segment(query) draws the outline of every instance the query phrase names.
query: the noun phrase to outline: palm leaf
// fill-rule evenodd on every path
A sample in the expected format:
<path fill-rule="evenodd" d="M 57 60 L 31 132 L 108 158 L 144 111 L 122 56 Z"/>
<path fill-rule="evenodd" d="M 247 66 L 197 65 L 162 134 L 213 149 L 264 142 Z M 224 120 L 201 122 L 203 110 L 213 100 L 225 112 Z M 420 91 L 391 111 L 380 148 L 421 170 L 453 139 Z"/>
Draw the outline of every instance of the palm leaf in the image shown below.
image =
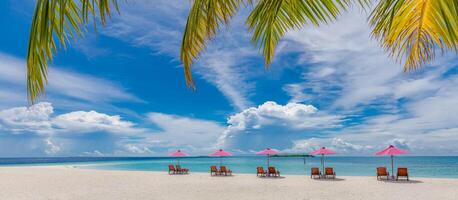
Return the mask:
<path fill-rule="evenodd" d="M 252 40 L 262 48 L 262 52 L 265 58 L 266 65 L 270 64 L 274 56 L 276 46 L 281 38 L 285 35 L 287 31 L 294 29 L 299 29 L 308 24 L 312 24 L 317 26 L 323 23 L 327 23 L 334 20 L 342 11 L 348 8 L 352 1 L 346 0 L 260 0 L 248 18 L 246 22 L 253 33 Z M 367 4 L 367 1 L 358 1 L 362 4 Z"/>
<path fill-rule="evenodd" d="M 187 85 L 194 88 L 194 84 L 190 68 L 192 63 L 199 55 L 201 51 L 205 48 L 206 42 L 215 36 L 220 26 L 228 23 L 232 16 L 234 16 L 237 11 L 244 2 L 243 0 L 195 0 L 189 13 L 183 36 L 181 48 L 180 58 L 184 66 L 185 76 Z"/>
<path fill-rule="evenodd" d="M 382 45 L 389 53 L 400 61 L 405 61 L 404 70 L 409 71 L 414 70 L 423 65 L 430 62 L 435 58 L 435 54 L 437 50 L 457 50 L 458 40 L 458 1 L 454 0 L 387 0 L 379 2 L 372 13 L 370 22 L 373 27 L 372 34 L 381 41 Z"/>
<path fill-rule="evenodd" d="M 118 9 L 117 0 L 79 0 L 77 3 L 76 0 L 37 0 L 30 31 L 27 59 L 27 86 L 29 103 L 35 103 L 39 96 L 44 93 L 47 82 L 48 65 L 48 61 L 52 61 L 53 57 L 53 53 L 57 51 L 59 47 L 65 48 L 70 39 L 82 35 L 84 29 L 83 25 L 88 23 L 90 14 L 94 17 L 94 26 L 96 23 L 96 17 L 98 17 L 101 23 L 105 25 L 106 18 L 110 16 L 110 7 L 112 6 Z"/>

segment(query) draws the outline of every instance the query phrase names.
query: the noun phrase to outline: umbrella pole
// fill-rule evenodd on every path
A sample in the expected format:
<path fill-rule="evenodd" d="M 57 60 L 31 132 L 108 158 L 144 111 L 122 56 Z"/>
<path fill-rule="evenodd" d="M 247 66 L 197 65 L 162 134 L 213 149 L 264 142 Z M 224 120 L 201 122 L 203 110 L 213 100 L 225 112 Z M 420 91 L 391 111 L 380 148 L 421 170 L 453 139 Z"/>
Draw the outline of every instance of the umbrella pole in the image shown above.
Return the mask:
<path fill-rule="evenodd" d="M 323 153 L 321 159 L 322 169 L 322 173 L 324 173 L 324 155 Z"/>
<path fill-rule="evenodd" d="M 392 179 L 394 179 L 394 157 L 395 156 L 391 155 L 391 161 L 392 175 Z"/>
<path fill-rule="evenodd" d="M 269 154 L 268 156 L 267 154 L 267 168 L 271 167 L 270 166 L 270 162 L 269 164 L 270 158 Z"/>
<path fill-rule="evenodd" d="M 222 165 L 222 157 L 220 155 L 220 168 Z"/>

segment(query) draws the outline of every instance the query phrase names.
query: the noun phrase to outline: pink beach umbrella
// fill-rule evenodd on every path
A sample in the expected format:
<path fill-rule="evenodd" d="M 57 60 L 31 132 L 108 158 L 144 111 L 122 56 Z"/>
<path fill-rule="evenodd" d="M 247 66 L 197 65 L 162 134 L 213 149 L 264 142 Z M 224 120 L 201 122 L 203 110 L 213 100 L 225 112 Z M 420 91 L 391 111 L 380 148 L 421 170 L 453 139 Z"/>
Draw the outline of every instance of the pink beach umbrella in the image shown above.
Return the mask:
<path fill-rule="evenodd" d="M 389 146 L 383 150 L 376 153 L 375 155 L 378 156 L 390 156 L 391 158 L 392 178 L 393 176 L 394 178 L 394 155 L 400 155 L 409 153 L 405 150 L 400 149 L 392 145 L 391 145 Z"/>
<path fill-rule="evenodd" d="M 323 173 L 324 171 L 324 155 L 326 155 L 335 154 L 336 152 L 330 149 L 324 148 L 326 147 L 321 147 L 321 148 L 311 152 L 310 154 L 313 155 L 321 155 L 321 162 Z"/>
<path fill-rule="evenodd" d="M 190 155 L 180 150 L 176 150 L 178 151 L 169 154 L 169 156 L 176 157 L 177 157 L 178 163 L 179 166 L 179 160 L 180 162 L 179 158 L 181 157 L 185 157 Z"/>
<path fill-rule="evenodd" d="M 267 155 L 267 167 L 269 167 L 270 166 L 269 161 L 270 159 L 270 155 L 275 155 L 279 153 L 279 151 L 274 149 L 267 148 L 263 150 L 256 153 L 258 155 Z"/>
<path fill-rule="evenodd" d="M 220 167 L 222 164 L 222 157 L 232 156 L 232 154 L 223 150 L 224 149 L 219 149 L 219 150 L 214 152 L 210 154 L 209 155 L 209 156 L 216 157 L 220 157 Z"/>

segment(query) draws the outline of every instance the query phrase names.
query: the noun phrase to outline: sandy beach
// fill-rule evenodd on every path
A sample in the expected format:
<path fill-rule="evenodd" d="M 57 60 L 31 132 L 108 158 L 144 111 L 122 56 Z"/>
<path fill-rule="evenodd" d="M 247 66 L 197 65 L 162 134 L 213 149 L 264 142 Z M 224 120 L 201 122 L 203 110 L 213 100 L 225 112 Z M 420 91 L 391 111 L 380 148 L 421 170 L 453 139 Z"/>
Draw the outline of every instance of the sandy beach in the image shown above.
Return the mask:
<path fill-rule="evenodd" d="M 169 175 L 165 172 L 125 171 L 113 171 L 82 169 L 65 166 L 48 166 L 44 167 L 0 167 L 0 199 L 111 199 L 130 199 L 173 200 L 196 199 L 202 200 L 231 199 L 254 199 L 273 200 L 286 199 L 291 200 L 296 199 L 300 200 L 317 199 L 341 199 L 345 200 L 368 199 L 401 199 L 405 200 L 412 199 L 447 199 L 454 200 L 458 199 L 458 179 L 413 178 L 411 182 L 390 182 L 376 181 L 375 177 L 340 177 L 336 180 L 313 180 L 306 176 L 287 175 L 282 178 L 258 178 L 254 175 L 244 174 L 236 174 L 231 177 L 211 177 L 206 173 L 193 173 L 189 175 Z"/>

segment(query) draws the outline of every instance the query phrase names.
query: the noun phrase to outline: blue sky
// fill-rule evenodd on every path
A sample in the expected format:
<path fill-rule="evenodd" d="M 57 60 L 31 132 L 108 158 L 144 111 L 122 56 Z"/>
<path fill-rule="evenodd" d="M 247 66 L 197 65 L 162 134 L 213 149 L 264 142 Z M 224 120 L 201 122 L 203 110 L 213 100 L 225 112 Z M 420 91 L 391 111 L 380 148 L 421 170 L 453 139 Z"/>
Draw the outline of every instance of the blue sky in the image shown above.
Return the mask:
<path fill-rule="evenodd" d="M 224 148 L 237 154 L 248 154 L 263 148 L 270 147 L 293 153 L 305 153 L 321 146 L 333 147 L 342 155 L 369 155 L 391 143 L 410 150 L 414 155 L 456 155 L 458 138 L 458 73 L 457 60 L 454 54 L 439 55 L 433 64 L 411 73 L 403 73 L 401 64 L 386 55 L 376 42 L 370 38 L 370 28 L 365 20 L 367 14 L 356 9 L 343 14 L 337 22 L 319 27 L 307 26 L 303 29 L 289 32 L 279 45 L 276 57 L 269 70 L 265 70 L 259 50 L 251 44 L 244 22 L 247 10 L 240 12 L 227 28 L 222 29 L 192 68 L 198 91 L 186 88 L 181 64 L 178 59 L 181 36 L 189 6 L 188 1 L 160 1 L 132 0 L 121 3 L 121 15 L 114 15 L 111 22 L 95 31 L 89 26 L 84 38 L 73 41 L 67 51 L 60 51 L 51 65 L 46 96 L 36 105 L 28 107 L 25 85 L 25 60 L 29 27 L 35 1 L 8 1 L 0 1 L 0 26 L 7 27 L 1 30 L 0 45 L 0 156 L 162 156 L 176 149 L 182 149 L 196 155 L 205 155 L 218 148 Z"/>

